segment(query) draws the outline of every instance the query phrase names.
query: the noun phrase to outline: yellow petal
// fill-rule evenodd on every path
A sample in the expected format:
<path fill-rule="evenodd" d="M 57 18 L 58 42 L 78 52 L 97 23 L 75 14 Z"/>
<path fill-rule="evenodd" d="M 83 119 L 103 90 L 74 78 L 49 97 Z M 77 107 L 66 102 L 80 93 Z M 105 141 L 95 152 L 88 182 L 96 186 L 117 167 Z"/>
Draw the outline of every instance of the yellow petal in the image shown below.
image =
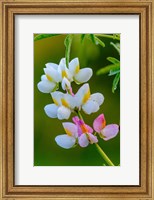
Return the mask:
<path fill-rule="evenodd" d="M 82 101 L 83 104 L 87 102 L 90 97 L 90 89 L 88 87 L 88 91 L 84 94 Z"/>
<path fill-rule="evenodd" d="M 52 98 L 54 103 L 58 106 L 58 101 L 54 98 Z"/>
<path fill-rule="evenodd" d="M 63 98 L 61 100 L 62 105 L 66 107 L 69 107 L 69 103 Z"/>
<path fill-rule="evenodd" d="M 46 76 L 49 81 L 53 81 L 52 77 L 50 75 L 46 74 Z"/>

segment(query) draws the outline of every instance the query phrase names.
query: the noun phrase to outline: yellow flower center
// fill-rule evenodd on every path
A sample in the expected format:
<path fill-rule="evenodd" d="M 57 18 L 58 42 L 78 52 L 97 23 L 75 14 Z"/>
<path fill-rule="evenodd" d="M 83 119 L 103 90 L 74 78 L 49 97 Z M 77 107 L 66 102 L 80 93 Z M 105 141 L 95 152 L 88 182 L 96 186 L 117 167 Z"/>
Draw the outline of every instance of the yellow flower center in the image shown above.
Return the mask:
<path fill-rule="evenodd" d="M 84 94 L 82 101 L 83 104 L 87 102 L 90 97 L 90 90 L 88 89 L 87 93 Z"/>
<path fill-rule="evenodd" d="M 53 98 L 53 102 L 58 106 L 58 101 L 57 100 Z"/>
<path fill-rule="evenodd" d="M 79 72 L 80 68 L 80 66 L 78 65 L 75 70 L 75 74 Z"/>
<path fill-rule="evenodd" d="M 49 81 L 53 81 L 52 77 L 50 75 L 46 74 L 46 76 Z"/>
<path fill-rule="evenodd" d="M 71 131 L 65 128 L 65 131 L 68 136 L 72 136 L 72 135 Z"/>
<path fill-rule="evenodd" d="M 88 133 L 88 130 L 85 124 L 81 124 L 83 125 L 80 125 L 80 127 L 82 131 L 82 133 Z"/>
<path fill-rule="evenodd" d="M 67 79 L 67 74 L 65 70 L 62 70 L 62 78 L 66 77 Z"/>
<path fill-rule="evenodd" d="M 66 107 L 69 107 L 69 103 L 63 98 L 61 100 L 62 105 Z"/>
<path fill-rule="evenodd" d="M 105 119 L 102 123 L 102 124 L 103 129 L 106 125 L 106 121 Z"/>

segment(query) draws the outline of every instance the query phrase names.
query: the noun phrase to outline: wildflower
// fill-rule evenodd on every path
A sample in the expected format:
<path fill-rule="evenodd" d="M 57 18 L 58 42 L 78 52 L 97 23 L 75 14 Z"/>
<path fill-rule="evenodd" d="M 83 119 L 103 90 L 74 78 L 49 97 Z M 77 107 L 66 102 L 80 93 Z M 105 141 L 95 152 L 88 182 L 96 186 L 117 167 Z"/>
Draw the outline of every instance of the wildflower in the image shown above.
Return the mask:
<path fill-rule="evenodd" d="M 70 71 L 66 66 L 66 59 L 64 58 L 63 57 L 60 61 L 58 68 L 58 71 L 61 77 L 62 82 L 65 77 L 65 82 L 67 78 L 67 81 L 72 82 L 73 81 L 73 77 Z"/>
<path fill-rule="evenodd" d="M 61 82 L 61 78 L 59 73 L 58 70 L 58 65 L 53 63 L 47 63 L 46 66 L 46 68 L 44 68 L 45 75 L 43 75 L 41 76 L 41 80 L 38 84 L 37 86 L 40 91 L 44 93 L 50 93 L 55 90 L 57 89 L 59 81 L 60 82 Z"/>
<path fill-rule="evenodd" d="M 44 93 L 50 93 L 58 89 L 59 83 L 61 83 L 62 87 L 62 89 L 68 91 L 72 90 L 71 86 L 71 82 L 75 81 L 77 84 L 86 82 L 91 78 L 92 74 L 92 70 L 93 69 L 89 68 L 80 69 L 79 62 L 78 58 L 73 59 L 69 64 L 69 68 L 66 67 L 66 59 L 64 58 L 63 57 L 60 61 L 59 65 L 58 65 L 54 63 L 48 63 L 46 64 L 46 68 L 44 68 L 44 72 L 45 74 L 41 76 L 41 80 L 38 84 L 37 86 L 40 91 Z"/>
<path fill-rule="evenodd" d="M 92 134 L 93 133 L 93 129 L 91 127 L 84 123 L 84 121 L 80 119 L 76 116 L 77 117 L 73 117 L 73 122 L 77 125 L 78 135 L 78 142 L 81 147 L 86 147 L 90 144 L 89 143 L 91 144 L 99 142 L 98 141 L 97 137 Z"/>
<path fill-rule="evenodd" d="M 57 118 L 61 120 L 64 119 L 68 119 L 70 117 L 71 113 L 75 107 L 75 101 L 74 97 L 69 94 L 65 94 L 61 92 L 56 91 L 52 93 L 51 94 L 52 98 L 54 103 L 52 104 L 50 104 L 46 105 L 44 109 L 46 114 L 51 118 Z"/>
<path fill-rule="evenodd" d="M 74 124 L 70 122 L 66 122 L 62 123 L 63 126 L 66 133 L 66 134 L 56 136 L 55 140 L 58 145 L 63 148 L 67 149 L 72 148 L 75 144 L 77 140 L 78 134 L 77 130 L 77 126 Z"/>
<path fill-rule="evenodd" d="M 80 69 L 79 60 L 78 58 L 74 58 L 69 64 L 69 69 L 73 77 L 74 81 L 78 84 L 87 82 L 91 77 L 93 73 L 92 69 L 90 68 L 86 68 Z"/>
<path fill-rule="evenodd" d="M 106 141 L 111 139 L 115 137 L 118 134 L 119 130 L 119 126 L 116 124 L 112 124 L 106 125 L 106 121 L 104 115 L 105 114 L 102 114 L 100 115 L 94 120 L 93 127 L 95 131 L 99 133 L 100 137 Z"/>
<path fill-rule="evenodd" d="M 73 119 L 74 123 L 68 122 L 63 123 L 64 131 L 65 129 L 66 134 L 56 136 L 55 140 L 58 145 L 63 148 L 67 149 L 71 148 L 76 144 L 78 143 L 81 147 L 86 147 L 90 144 L 96 143 L 98 142 L 97 137 L 92 134 L 93 133 L 93 129 L 89 126 L 82 121 L 84 120 L 81 120 L 76 116 L 77 117 L 73 117 Z"/>
<path fill-rule="evenodd" d="M 78 91 L 75 95 L 77 107 L 80 109 L 81 107 L 86 114 L 90 114 L 98 111 L 100 106 L 104 101 L 104 96 L 100 93 L 95 93 L 91 95 L 90 92 L 89 84 L 84 84 Z"/>

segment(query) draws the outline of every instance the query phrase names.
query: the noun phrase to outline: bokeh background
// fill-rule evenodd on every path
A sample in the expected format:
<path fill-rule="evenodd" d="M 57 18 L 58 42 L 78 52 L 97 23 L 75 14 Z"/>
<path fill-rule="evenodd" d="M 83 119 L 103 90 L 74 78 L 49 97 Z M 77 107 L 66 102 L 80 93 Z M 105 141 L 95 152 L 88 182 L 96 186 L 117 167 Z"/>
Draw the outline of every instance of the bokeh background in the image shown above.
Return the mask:
<path fill-rule="evenodd" d="M 90 145 L 85 148 L 78 147 L 66 150 L 60 147 L 56 144 L 55 139 L 57 135 L 65 133 L 62 124 L 65 121 L 72 121 L 71 118 L 68 120 L 51 119 L 45 114 L 44 109 L 45 105 L 52 103 L 51 95 L 42 93 L 37 88 L 37 84 L 39 81 L 46 63 L 51 62 L 58 64 L 61 58 L 65 56 L 65 50 L 64 41 L 66 34 L 48 38 L 40 40 L 34 42 L 34 166 L 101 166 L 105 164 L 105 162 L 97 151 L 95 145 Z M 95 71 L 111 63 L 105 59 L 110 56 L 119 59 L 119 55 L 112 45 L 110 45 L 110 42 L 116 42 L 115 40 L 107 38 L 100 38 L 106 45 L 104 48 L 99 45 L 95 45 L 91 40 L 85 38 L 81 44 L 81 39 L 79 34 L 76 34 L 73 39 L 71 50 L 70 59 L 77 57 L 79 58 L 81 68 L 90 67 L 93 69 L 93 75 L 89 82 L 91 93 L 99 92 L 103 94 L 105 98 L 105 100 L 98 112 L 90 115 L 86 115 L 82 113 L 86 123 L 92 126 L 94 119 L 100 114 L 104 112 L 107 124 L 114 123 L 120 124 L 120 88 L 118 88 L 113 95 L 112 90 L 112 84 L 114 76 L 103 75 L 97 76 Z M 115 165 L 120 165 L 120 132 L 117 137 L 108 141 L 105 141 L 99 138 L 99 144 Z M 80 86 L 73 84 L 73 91 L 77 91 Z"/>

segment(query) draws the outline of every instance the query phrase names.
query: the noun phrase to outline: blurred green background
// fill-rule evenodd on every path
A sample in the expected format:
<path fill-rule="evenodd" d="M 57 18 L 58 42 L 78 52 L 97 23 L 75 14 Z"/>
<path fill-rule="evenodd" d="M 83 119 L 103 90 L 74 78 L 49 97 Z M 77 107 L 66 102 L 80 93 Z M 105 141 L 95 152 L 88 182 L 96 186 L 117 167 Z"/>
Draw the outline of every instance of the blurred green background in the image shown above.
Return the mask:
<path fill-rule="evenodd" d="M 95 145 L 90 145 L 85 148 L 78 147 L 66 150 L 58 146 L 55 141 L 55 136 L 65 133 L 62 124 L 63 121 L 72 121 L 73 113 L 69 120 L 64 120 L 52 119 L 47 116 L 44 111 L 45 105 L 52 103 L 51 95 L 42 93 L 37 88 L 37 84 L 39 81 L 46 63 L 51 62 L 58 64 L 61 58 L 65 56 L 65 50 L 64 41 L 66 34 L 48 38 L 40 40 L 34 42 L 34 166 L 102 166 L 105 162 L 97 151 Z M 98 112 L 90 115 L 86 115 L 82 113 L 86 123 L 92 127 L 93 121 L 99 114 L 104 113 L 107 123 L 107 124 L 114 123 L 120 124 L 120 91 L 119 86 L 113 95 L 112 90 L 112 84 L 114 76 L 103 75 L 97 76 L 95 71 L 111 63 L 105 59 L 110 56 L 119 59 L 119 55 L 112 45 L 110 45 L 110 41 L 116 43 L 115 40 L 107 38 L 100 38 L 106 45 L 104 48 L 91 42 L 89 39 L 85 39 L 81 44 L 80 34 L 76 34 L 73 39 L 70 56 L 70 60 L 76 57 L 79 58 L 81 68 L 88 67 L 93 68 L 93 75 L 89 82 L 91 93 L 99 92 L 103 94 L 105 98 L 105 100 Z M 114 138 L 108 141 L 105 141 L 98 137 L 99 139 L 99 144 L 115 165 L 120 165 L 120 134 Z M 81 85 L 72 84 L 75 93 Z"/>

